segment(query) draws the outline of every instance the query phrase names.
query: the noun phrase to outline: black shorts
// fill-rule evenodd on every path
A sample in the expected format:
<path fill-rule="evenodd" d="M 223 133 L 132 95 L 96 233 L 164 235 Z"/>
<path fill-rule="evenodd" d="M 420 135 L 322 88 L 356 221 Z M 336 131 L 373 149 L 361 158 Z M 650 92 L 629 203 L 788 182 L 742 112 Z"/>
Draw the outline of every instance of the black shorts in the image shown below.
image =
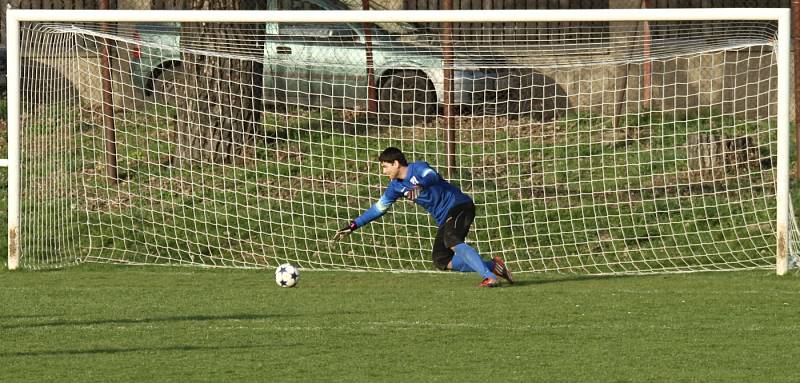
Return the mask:
<path fill-rule="evenodd" d="M 471 203 L 466 203 L 453 207 L 448 213 L 447 219 L 439 228 L 433 245 L 432 256 L 433 262 L 436 267 L 441 270 L 445 270 L 452 259 L 454 253 L 450 248 L 464 242 L 475 216 L 475 206 Z"/>

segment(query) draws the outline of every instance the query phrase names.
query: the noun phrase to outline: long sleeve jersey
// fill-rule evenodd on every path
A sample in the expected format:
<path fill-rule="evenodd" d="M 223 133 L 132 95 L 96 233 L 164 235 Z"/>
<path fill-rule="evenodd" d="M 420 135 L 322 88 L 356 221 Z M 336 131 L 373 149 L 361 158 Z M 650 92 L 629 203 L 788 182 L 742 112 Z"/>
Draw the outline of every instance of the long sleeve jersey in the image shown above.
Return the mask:
<path fill-rule="evenodd" d="M 419 161 L 409 164 L 406 179 L 392 179 L 389 183 L 381 198 L 360 216 L 354 220 L 357 227 L 363 226 L 385 214 L 393 203 L 401 197 L 409 197 L 429 212 L 440 226 L 445 222 L 448 213 L 453 207 L 465 203 L 472 203 L 472 199 L 460 190 L 443 179 L 427 162 Z"/>

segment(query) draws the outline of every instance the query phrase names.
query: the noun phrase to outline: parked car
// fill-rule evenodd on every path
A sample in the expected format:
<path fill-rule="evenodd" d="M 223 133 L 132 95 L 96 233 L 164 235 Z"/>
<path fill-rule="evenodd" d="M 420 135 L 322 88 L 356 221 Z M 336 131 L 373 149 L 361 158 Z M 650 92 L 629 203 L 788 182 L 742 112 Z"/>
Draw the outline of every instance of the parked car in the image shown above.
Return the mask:
<path fill-rule="evenodd" d="M 367 36 L 361 23 L 290 24 L 286 23 L 267 23 L 265 27 L 263 89 L 264 102 L 271 105 L 324 106 L 367 109 L 368 85 L 366 54 Z M 374 25 L 370 34 L 375 79 L 380 113 L 400 119 L 404 123 L 436 115 L 444 100 L 444 56 L 437 34 L 407 23 L 392 23 L 392 33 L 380 25 Z M 555 109 L 556 101 L 542 99 L 557 95 L 560 90 L 553 81 L 533 71 L 514 68 L 503 57 L 459 48 L 453 56 L 453 98 L 451 102 L 467 113 L 495 114 L 539 112 Z M 144 88 L 147 95 L 160 93 L 159 83 L 168 88 L 170 79 L 164 79 L 162 74 L 179 65 L 180 25 L 158 26 L 143 24 L 137 27 L 137 39 L 158 47 L 141 48 L 134 53 L 133 65 L 134 83 Z M 345 10 L 350 8 L 338 0 L 303 0 L 291 2 L 293 9 Z M 561 97 L 562 105 L 567 98 Z"/>
<path fill-rule="evenodd" d="M 131 48 L 129 56 L 132 81 L 134 86 L 144 91 L 145 96 L 151 96 L 155 94 L 162 94 L 170 92 L 173 86 L 172 77 L 165 75 L 180 67 L 181 63 L 180 44 L 180 23 L 161 24 L 153 23 L 140 23 L 133 26 L 133 38 L 136 42 Z"/>

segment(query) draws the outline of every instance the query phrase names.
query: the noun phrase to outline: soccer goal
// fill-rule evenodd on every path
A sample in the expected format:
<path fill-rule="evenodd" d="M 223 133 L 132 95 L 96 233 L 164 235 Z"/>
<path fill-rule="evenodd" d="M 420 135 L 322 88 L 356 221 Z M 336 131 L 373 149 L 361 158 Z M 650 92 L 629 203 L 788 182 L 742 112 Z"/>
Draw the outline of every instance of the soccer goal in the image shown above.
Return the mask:
<path fill-rule="evenodd" d="M 7 11 L 8 57 L 9 268 L 39 269 L 85 262 L 259 268 L 289 262 L 307 269 L 433 271 L 430 256 L 436 223 L 414 203 L 397 201 L 387 215 L 334 245 L 329 240 L 335 230 L 377 201 L 386 184 L 376 157 L 384 147 L 399 146 L 412 160 L 424 160 L 474 198 L 479 210 L 468 240 L 485 256 L 502 255 L 515 271 L 623 274 L 773 268 L 784 275 L 799 244 L 789 199 L 789 11 L 781 9 L 721 9 L 513 11 L 350 11 L 327 1 L 309 0 L 319 11 Z"/>

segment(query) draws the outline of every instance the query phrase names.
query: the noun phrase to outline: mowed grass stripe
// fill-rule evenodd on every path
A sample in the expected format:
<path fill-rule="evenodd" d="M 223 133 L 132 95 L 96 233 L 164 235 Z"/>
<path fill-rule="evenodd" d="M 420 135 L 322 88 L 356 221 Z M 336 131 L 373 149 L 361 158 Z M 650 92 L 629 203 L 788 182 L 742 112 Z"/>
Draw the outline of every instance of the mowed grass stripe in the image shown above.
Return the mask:
<path fill-rule="evenodd" d="M 0 314 L 0 375 L 4 382 L 47 381 L 355 381 L 559 381 L 799 382 L 800 372 L 786 367 L 800 350 L 796 317 L 800 303 L 795 296 L 800 284 L 797 274 L 777 278 L 772 271 L 754 271 L 603 278 L 568 275 L 521 274 L 517 285 L 479 290 L 475 274 L 304 272 L 298 288 L 284 289 L 275 286 L 271 271 L 87 265 L 51 272 L 0 272 L 0 289 L 6 293 Z"/>

